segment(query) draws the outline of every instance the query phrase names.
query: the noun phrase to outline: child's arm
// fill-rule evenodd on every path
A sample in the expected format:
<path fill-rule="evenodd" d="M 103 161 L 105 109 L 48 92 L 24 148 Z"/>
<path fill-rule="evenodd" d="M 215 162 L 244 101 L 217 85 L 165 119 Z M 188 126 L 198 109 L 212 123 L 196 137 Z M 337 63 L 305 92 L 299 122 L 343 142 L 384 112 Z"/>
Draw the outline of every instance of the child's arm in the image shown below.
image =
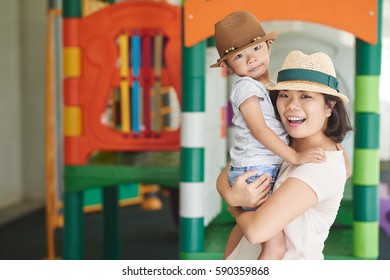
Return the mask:
<path fill-rule="evenodd" d="M 287 145 L 266 125 L 257 96 L 252 96 L 245 100 L 240 106 L 240 110 L 246 122 L 254 137 L 268 149 L 285 160 L 294 164 L 302 164 L 308 162 L 323 162 L 325 159 L 325 154 L 322 148 L 318 148 L 308 149 L 306 152 L 299 153 Z"/>

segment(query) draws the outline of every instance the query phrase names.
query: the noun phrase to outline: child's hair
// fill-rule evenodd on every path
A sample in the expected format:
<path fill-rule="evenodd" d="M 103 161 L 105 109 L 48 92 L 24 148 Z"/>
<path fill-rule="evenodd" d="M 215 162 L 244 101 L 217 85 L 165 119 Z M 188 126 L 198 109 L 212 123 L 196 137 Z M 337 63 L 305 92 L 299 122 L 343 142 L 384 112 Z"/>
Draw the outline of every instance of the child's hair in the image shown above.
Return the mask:
<path fill-rule="evenodd" d="M 344 139 L 348 132 L 353 130 L 349 116 L 345 107 L 340 98 L 326 94 L 322 94 L 324 97 L 325 103 L 330 107 L 332 107 L 332 100 L 334 103 L 331 115 L 328 119 L 326 128 L 324 132 L 325 135 L 330 138 L 336 143 L 341 143 Z M 276 106 L 276 101 L 279 95 L 279 91 L 270 91 L 270 95 L 275 111 L 276 116 L 280 121 L 280 116 Z"/>

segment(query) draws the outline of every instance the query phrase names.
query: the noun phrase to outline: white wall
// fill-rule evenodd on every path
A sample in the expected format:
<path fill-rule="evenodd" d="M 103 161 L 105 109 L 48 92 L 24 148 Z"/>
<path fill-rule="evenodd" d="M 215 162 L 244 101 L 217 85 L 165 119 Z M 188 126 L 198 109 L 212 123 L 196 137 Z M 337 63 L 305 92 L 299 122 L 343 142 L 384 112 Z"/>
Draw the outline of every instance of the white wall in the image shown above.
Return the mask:
<path fill-rule="evenodd" d="M 20 0 L 7 1 L 1 0 L 0 19 L 0 151 L 0 209 L 34 197 L 44 199 L 44 141 L 44 120 L 43 116 L 44 108 L 44 47 L 46 4 L 47 0 L 36 0 L 32 1 Z"/>
<path fill-rule="evenodd" d="M 381 160 L 388 161 L 390 160 L 390 122 L 389 124 L 390 116 L 390 79 L 388 79 L 390 71 L 390 0 L 384 0 L 383 5 L 383 10 L 382 47 L 382 61 L 381 68 L 380 93 L 381 102 L 380 133 L 380 156 Z"/>
<path fill-rule="evenodd" d="M 20 65 L 20 24 L 19 1 L 2 1 L 0 12 L 0 61 L 1 65 L 0 70 L 0 207 L 8 205 L 20 200 L 23 186 L 22 169 L 22 117 L 21 113 L 22 109 L 21 105 L 22 95 L 20 81 L 21 72 Z"/>
<path fill-rule="evenodd" d="M 22 127 L 23 155 L 23 196 L 30 198 L 43 198 L 45 184 L 44 175 L 44 157 L 45 101 L 45 55 L 47 0 L 36 0 L 32 1 L 20 0 L 20 14 L 22 19 L 21 24 L 21 49 L 20 58 L 22 81 L 22 109 L 23 123 Z"/>

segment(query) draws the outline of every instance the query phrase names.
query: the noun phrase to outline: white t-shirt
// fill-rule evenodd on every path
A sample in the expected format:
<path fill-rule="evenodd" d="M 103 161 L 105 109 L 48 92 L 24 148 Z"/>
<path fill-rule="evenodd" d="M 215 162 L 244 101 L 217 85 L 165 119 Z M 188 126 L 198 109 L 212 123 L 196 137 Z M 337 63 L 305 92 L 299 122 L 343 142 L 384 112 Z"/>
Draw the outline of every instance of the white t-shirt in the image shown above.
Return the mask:
<path fill-rule="evenodd" d="M 259 100 L 259 105 L 261 108 L 264 120 L 267 125 L 284 143 L 288 144 L 288 136 L 281 122 L 276 118 L 275 111 L 268 92 L 262 83 L 249 77 L 242 77 L 235 82 L 232 88 L 232 93 L 230 98 L 234 115 L 232 121 L 235 126 L 235 143 L 230 150 L 231 165 L 235 167 L 243 167 L 269 164 L 276 165 L 281 164 L 283 160 L 278 156 L 269 150 L 253 136 L 245 121 L 239 108 L 244 101 L 253 96 L 257 96 Z"/>
<path fill-rule="evenodd" d="M 298 217 L 286 226 L 284 230 L 286 241 L 286 252 L 283 259 L 288 260 L 297 260 L 301 259 L 312 260 L 319 260 L 324 259 L 323 250 L 325 241 L 328 236 L 330 227 L 334 223 L 340 204 L 343 195 L 346 178 L 346 172 L 343 151 L 327 151 L 326 154 L 327 161 L 323 163 L 308 163 L 300 165 L 295 165 L 285 162 L 283 164 L 280 171 L 279 176 L 275 184 L 276 189 L 289 177 L 293 177 L 303 181 L 311 187 L 316 194 L 318 199 L 317 204 Z M 250 244 L 245 237 L 243 237 L 228 259 L 257 259 L 261 251 L 261 244 Z M 292 201 L 290 203 L 300 203 Z"/>

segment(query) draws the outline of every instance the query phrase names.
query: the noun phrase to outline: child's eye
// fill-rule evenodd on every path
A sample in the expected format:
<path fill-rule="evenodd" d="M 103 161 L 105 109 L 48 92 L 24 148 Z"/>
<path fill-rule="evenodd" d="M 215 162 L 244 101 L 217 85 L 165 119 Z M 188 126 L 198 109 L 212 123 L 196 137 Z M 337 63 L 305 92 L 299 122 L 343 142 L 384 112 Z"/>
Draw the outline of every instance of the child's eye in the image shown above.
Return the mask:
<path fill-rule="evenodd" d="M 237 54 L 235 57 L 235 59 L 243 58 L 241 57 L 244 55 L 241 54 Z"/>
<path fill-rule="evenodd" d="M 258 46 L 255 46 L 254 50 L 259 50 L 261 48 L 260 45 L 256 45 Z"/>

